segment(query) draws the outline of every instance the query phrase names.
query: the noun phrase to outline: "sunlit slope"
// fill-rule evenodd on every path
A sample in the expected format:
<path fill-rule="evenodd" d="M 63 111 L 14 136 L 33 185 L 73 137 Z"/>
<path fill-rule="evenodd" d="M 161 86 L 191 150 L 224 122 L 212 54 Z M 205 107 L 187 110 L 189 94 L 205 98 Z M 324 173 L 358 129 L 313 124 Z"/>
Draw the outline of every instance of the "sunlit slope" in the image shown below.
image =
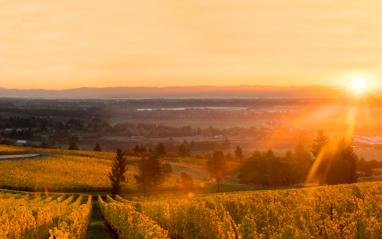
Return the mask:
<path fill-rule="evenodd" d="M 143 214 L 168 233 L 169 238 L 278 238 L 381 238 L 382 226 L 382 182 L 375 182 L 371 183 L 361 183 L 350 185 L 328 186 L 314 188 L 230 193 L 208 194 L 180 199 L 175 198 L 135 199 L 127 200 L 116 197 L 116 202 L 109 200 L 108 202 L 122 210 L 131 210 L 133 206 L 137 212 Z M 121 203 L 129 205 L 126 209 Z M 119 217 L 115 213 L 113 217 Z"/>
<path fill-rule="evenodd" d="M 53 191 L 81 190 L 92 189 L 97 189 L 108 188 L 110 183 L 107 174 L 111 167 L 111 161 L 93 158 L 67 155 L 55 155 L 36 159 L 8 161 L 0 161 L 0 166 L 2 170 L 0 172 L 0 186 L 4 188 L 9 188 L 21 190 L 44 191 L 44 190 Z"/>
<path fill-rule="evenodd" d="M 58 191 L 62 192 L 69 191 L 106 191 L 110 189 L 111 184 L 107 174 L 111 171 L 112 159 L 116 156 L 113 153 L 61 150 L 32 149 L 0 145 L 0 151 L 9 151 L 11 155 L 13 152 L 20 152 L 22 148 L 29 152 L 34 152 L 46 154 L 46 157 L 32 159 L 14 160 L 0 161 L 0 187 L 9 189 L 35 191 Z M 123 184 L 125 188 L 135 190 L 137 186 L 133 175 L 138 174 L 138 168 L 133 165 L 129 165 L 126 174 L 127 183 Z M 164 186 L 168 188 L 176 186 L 176 176 L 173 175 Z M 140 158 L 132 157 L 128 157 L 128 161 L 132 164 L 138 161 Z"/>

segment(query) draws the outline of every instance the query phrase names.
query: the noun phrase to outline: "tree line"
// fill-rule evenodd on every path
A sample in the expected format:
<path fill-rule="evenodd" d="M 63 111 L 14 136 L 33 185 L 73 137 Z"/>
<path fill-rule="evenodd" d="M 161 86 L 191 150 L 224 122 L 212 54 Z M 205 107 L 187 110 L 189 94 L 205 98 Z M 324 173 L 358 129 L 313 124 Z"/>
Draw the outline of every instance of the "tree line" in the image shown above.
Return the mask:
<path fill-rule="evenodd" d="M 293 151 L 287 151 L 285 155 L 281 157 L 276 157 L 272 150 L 262 153 L 256 150 L 251 157 L 245 160 L 239 169 L 239 177 L 242 183 L 249 183 L 262 185 L 277 186 L 317 182 L 321 185 L 326 184 L 331 185 L 345 183 L 356 183 L 359 175 L 366 176 L 371 176 L 372 167 L 380 167 L 379 163 L 373 165 L 363 159 L 359 160 L 355 153 L 350 141 L 343 138 L 336 138 L 330 139 L 323 131 L 319 131 L 316 135 L 310 149 L 303 142 L 299 142 Z"/>

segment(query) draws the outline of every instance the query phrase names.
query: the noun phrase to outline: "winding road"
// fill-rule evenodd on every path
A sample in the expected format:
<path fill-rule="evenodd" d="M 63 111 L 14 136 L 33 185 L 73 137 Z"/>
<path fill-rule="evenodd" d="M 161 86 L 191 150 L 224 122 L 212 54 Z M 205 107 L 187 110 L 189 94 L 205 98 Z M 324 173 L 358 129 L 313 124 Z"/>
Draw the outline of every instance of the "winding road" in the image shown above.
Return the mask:
<path fill-rule="evenodd" d="M 0 161 L 8 161 L 13 160 L 30 159 L 34 159 L 48 156 L 45 154 L 18 154 L 16 155 L 0 155 Z"/>

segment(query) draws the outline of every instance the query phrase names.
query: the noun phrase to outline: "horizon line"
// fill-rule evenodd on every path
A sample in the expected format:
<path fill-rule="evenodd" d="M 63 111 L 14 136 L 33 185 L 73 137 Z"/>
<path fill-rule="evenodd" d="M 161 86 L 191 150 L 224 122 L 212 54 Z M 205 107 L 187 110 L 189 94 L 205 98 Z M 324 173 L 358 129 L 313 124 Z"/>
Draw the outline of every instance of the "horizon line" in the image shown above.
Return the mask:
<path fill-rule="evenodd" d="M 241 84 L 239 85 L 190 85 L 182 86 L 178 85 L 170 86 L 110 86 L 100 87 L 84 86 L 72 88 L 57 89 L 41 88 L 9 88 L 1 87 L 0 85 L 0 89 L 7 90 L 21 90 L 19 91 L 28 90 L 33 90 L 56 91 L 74 90 L 83 89 L 106 89 L 127 88 L 148 88 L 157 89 L 180 88 L 187 88 L 210 87 L 218 88 L 235 87 L 259 87 L 280 88 L 284 88 L 307 87 L 340 87 L 340 85 L 336 84 L 330 85 L 324 84 L 320 84 L 298 85 L 258 85 L 260 84 L 254 85 L 245 85 Z"/>

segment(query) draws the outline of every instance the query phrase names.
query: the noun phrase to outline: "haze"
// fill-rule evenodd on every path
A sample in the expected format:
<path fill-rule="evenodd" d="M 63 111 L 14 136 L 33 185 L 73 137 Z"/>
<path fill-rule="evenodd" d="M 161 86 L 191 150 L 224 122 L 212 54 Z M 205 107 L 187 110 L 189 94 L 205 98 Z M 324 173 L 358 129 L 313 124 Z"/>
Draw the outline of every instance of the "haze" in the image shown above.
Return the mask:
<path fill-rule="evenodd" d="M 0 0 L 0 87 L 23 89 L 64 89 L 82 87 L 149 86 L 153 87 L 211 85 L 272 85 L 276 86 L 295 85 L 336 85 L 351 81 L 355 77 L 362 77 L 377 83 L 381 73 L 382 45 L 382 25 L 380 1 L 292 1 L 206 0 L 184 1 L 164 0 L 128 1 L 116 0 L 106 1 L 84 0 L 50 1 Z"/>

